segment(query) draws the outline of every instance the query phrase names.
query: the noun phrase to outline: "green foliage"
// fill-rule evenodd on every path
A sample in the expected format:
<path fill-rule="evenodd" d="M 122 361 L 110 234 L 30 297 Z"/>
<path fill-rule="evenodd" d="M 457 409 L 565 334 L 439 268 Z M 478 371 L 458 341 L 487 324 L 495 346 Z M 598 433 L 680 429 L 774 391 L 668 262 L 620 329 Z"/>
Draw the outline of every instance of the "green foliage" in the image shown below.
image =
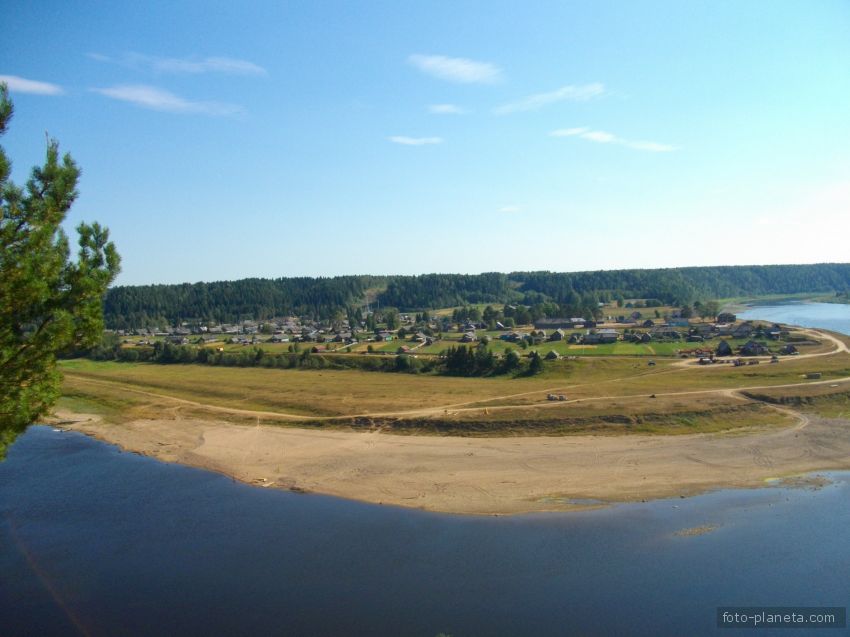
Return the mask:
<path fill-rule="evenodd" d="M 60 377 L 56 364 L 56 353 L 71 348 L 96 346 L 103 330 L 102 302 L 107 288 L 118 272 L 120 259 L 114 246 L 108 239 L 108 231 L 97 223 L 78 225 L 77 258 L 72 261 L 69 240 L 60 226 L 77 196 L 78 168 L 69 155 L 60 156 L 57 141 L 49 140 L 44 165 L 33 169 L 24 189 L 10 182 L 10 162 L 0 147 L 0 429 L 3 433 L 0 454 L 11 439 L 33 421 L 46 414 L 58 398 Z M 5 85 L 0 85 L 0 132 L 4 132 L 12 115 L 12 105 Z"/>
<path fill-rule="evenodd" d="M 713 300 L 702 302 L 699 307 L 699 314 L 702 319 L 714 319 L 717 317 L 720 310 L 720 306 L 719 301 Z"/>
<path fill-rule="evenodd" d="M 543 371 L 543 361 L 537 351 L 532 351 L 529 356 L 529 367 L 528 371 L 529 375 L 534 375 L 539 373 Z"/>
<path fill-rule="evenodd" d="M 647 299 L 640 307 L 692 305 L 696 300 L 752 295 L 847 291 L 850 286 L 850 264 L 803 265 L 703 267 L 647 270 L 620 270 L 568 273 L 539 272 L 489 273 L 478 275 L 433 274 L 418 276 L 348 276 L 325 278 L 244 279 L 239 281 L 168 285 L 114 287 L 108 292 L 105 305 L 106 325 L 116 328 L 155 326 L 190 319 L 232 322 L 246 318 L 258 320 L 290 314 L 327 320 L 345 314 L 354 319 L 362 311 L 350 309 L 366 302 L 367 290 L 386 288 L 376 296 L 380 306 L 409 311 L 461 306 L 453 321 L 500 320 L 493 304 L 482 313 L 472 303 L 508 304 L 502 312 L 504 319 L 512 319 L 516 325 L 526 325 L 542 317 L 569 317 L 598 318 L 601 313 L 598 303 L 615 300 L 620 307 L 633 307 L 625 299 Z M 375 317 L 366 317 L 368 332 L 377 328 Z"/>

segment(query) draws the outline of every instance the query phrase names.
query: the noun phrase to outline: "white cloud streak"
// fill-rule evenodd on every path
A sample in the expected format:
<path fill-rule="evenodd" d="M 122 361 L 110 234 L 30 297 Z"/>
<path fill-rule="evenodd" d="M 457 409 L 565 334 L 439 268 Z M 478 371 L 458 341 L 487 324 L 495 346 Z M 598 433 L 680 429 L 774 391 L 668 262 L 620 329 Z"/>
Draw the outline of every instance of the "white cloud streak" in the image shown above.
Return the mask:
<path fill-rule="evenodd" d="M 468 112 L 467 110 L 459 106 L 452 104 L 433 104 L 428 106 L 428 111 L 433 114 L 441 115 L 464 114 Z"/>
<path fill-rule="evenodd" d="M 404 136 L 392 136 L 387 139 L 394 143 L 403 145 L 416 146 L 431 145 L 443 143 L 443 139 L 439 137 L 417 137 L 419 138 Z"/>
<path fill-rule="evenodd" d="M 50 83 L 28 79 L 13 75 L 0 75 L 0 83 L 5 83 L 10 92 L 43 95 L 60 95 L 65 92 L 60 86 Z"/>
<path fill-rule="evenodd" d="M 196 101 L 188 100 L 163 89 L 146 85 L 119 85 L 114 87 L 102 88 L 93 88 L 92 91 L 110 98 L 131 103 L 144 108 L 159 111 L 177 113 L 191 113 L 218 116 L 234 115 L 242 110 L 239 106 L 215 102 Z"/>
<path fill-rule="evenodd" d="M 496 65 L 464 58 L 455 58 L 439 55 L 429 55 L 415 54 L 408 57 L 408 62 L 424 73 L 443 80 L 459 83 L 471 83 L 492 84 L 503 80 L 502 72 Z"/>
<path fill-rule="evenodd" d="M 220 56 L 197 58 L 175 58 L 145 55 L 136 53 L 128 53 L 120 57 L 112 57 L 96 53 L 89 53 L 88 57 L 97 61 L 118 64 L 133 68 L 145 68 L 158 73 L 189 74 L 218 73 L 232 75 L 255 76 L 263 76 L 268 75 L 266 69 L 250 61 Z"/>
<path fill-rule="evenodd" d="M 534 94 L 513 102 L 502 105 L 494 109 L 495 113 L 501 115 L 527 111 L 534 111 L 549 105 L 564 101 L 583 102 L 600 96 L 605 93 L 604 85 L 600 83 L 594 83 L 583 85 L 568 85 L 550 92 Z"/>
<path fill-rule="evenodd" d="M 638 141 L 625 139 L 609 132 L 598 130 L 592 130 L 586 127 L 573 127 L 575 128 L 558 129 L 550 132 L 550 136 L 557 137 L 577 137 L 598 143 L 622 145 L 632 149 L 653 152 L 669 152 L 677 150 L 677 147 L 667 144 L 649 141 Z"/>

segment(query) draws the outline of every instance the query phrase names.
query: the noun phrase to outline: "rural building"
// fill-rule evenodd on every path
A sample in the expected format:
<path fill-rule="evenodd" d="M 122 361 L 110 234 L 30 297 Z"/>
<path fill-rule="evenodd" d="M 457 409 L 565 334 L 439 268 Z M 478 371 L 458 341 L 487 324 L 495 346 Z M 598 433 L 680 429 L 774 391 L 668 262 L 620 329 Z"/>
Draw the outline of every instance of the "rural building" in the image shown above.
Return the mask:
<path fill-rule="evenodd" d="M 534 329 L 541 329 L 573 328 L 572 319 L 562 318 L 543 318 L 534 322 Z"/>
<path fill-rule="evenodd" d="M 733 353 L 732 348 L 729 343 L 725 340 L 721 340 L 717 347 L 715 352 L 717 356 L 731 356 Z"/>
<path fill-rule="evenodd" d="M 753 327 L 751 323 L 747 322 L 734 327 L 731 335 L 735 338 L 741 339 L 748 338 L 752 335 L 753 331 Z"/>
<path fill-rule="evenodd" d="M 549 341 L 563 341 L 566 337 L 566 333 L 562 329 L 558 328 L 559 329 L 554 330 L 549 337 Z"/>
<path fill-rule="evenodd" d="M 740 348 L 740 354 L 744 356 L 760 356 L 769 354 L 768 349 L 762 344 L 755 341 L 751 340 Z"/>
<path fill-rule="evenodd" d="M 616 342 L 619 338 L 619 333 L 614 329 L 602 329 L 602 330 L 587 333 L 583 338 L 583 343 L 590 344 L 599 344 Z"/>

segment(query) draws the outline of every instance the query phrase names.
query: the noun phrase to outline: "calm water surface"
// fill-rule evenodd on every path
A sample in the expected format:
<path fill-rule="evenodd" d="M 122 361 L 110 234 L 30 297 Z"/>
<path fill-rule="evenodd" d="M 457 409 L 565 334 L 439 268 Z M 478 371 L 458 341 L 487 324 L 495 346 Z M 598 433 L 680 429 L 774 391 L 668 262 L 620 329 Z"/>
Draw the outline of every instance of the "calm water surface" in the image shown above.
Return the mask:
<path fill-rule="evenodd" d="M 753 306 L 737 315 L 739 319 L 762 320 L 784 323 L 806 327 L 819 327 L 850 335 L 850 305 L 846 304 L 816 303 L 786 303 L 788 304 Z"/>
<path fill-rule="evenodd" d="M 437 635 L 440 631 L 456 635 L 715 635 L 715 608 L 720 605 L 847 605 L 850 572 L 850 473 L 830 474 L 834 482 L 819 490 L 773 488 L 718 492 L 693 498 L 624 505 L 591 512 L 486 518 L 441 515 L 250 487 L 216 474 L 133 455 L 76 433 L 33 426 L 12 448 L 0 471 L 0 615 L 3 635 Z M 676 536 L 678 530 L 714 524 L 718 529 L 701 536 Z"/>
<path fill-rule="evenodd" d="M 715 608 L 724 605 L 848 606 L 850 594 L 850 472 L 826 474 L 833 482 L 820 489 L 772 488 L 716 492 L 692 498 L 623 505 L 590 512 L 487 518 L 440 515 L 249 487 L 223 476 L 134 455 L 75 433 L 34 426 L 13 445 L 0 468 L 0 635 L 437 635 L 659 635 L 770 634 L 767 630 L 721 631 L 715 627 Z M 818 307 L 806 306 L 752 309 L 753 317 L 850 331 L 850 307 Z M 705 535 L 681 536 L 676 532 L 705 525 L 717 527 Z M 782 635 L 812 634 L 784 628 Z M 847 631 L 821 630 L 816 634 L 842 634 Z"/>

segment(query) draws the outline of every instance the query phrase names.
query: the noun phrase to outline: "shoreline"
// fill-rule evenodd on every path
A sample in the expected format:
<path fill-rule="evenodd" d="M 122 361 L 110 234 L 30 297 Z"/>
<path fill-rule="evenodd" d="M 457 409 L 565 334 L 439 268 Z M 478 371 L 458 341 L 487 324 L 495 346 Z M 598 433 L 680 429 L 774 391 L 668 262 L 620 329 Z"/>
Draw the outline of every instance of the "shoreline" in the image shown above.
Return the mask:
<path fill-rule="evenodd" d="M 220 473 L 250 485 L 334 496 L 364 502 L 461 515 L 510 515 L 540 512 L 588 510 L 618 503 L 691 496 L 719 489 L 766 487 L 777 479 L 818 471 L 850 470 L 850 420 L 810 416 L 791 427 L 730 430 L 726 432 L 669 436 L 648 434 L 601 435 L 581 434 L 564 437 L 442 437 L 257 425 L 253 426 L 197 419 L 140 420 L 119 424 L 107 424 L 94 415 L 58 413 L 51 426 L 79 432 L 134 453 Z"/>

